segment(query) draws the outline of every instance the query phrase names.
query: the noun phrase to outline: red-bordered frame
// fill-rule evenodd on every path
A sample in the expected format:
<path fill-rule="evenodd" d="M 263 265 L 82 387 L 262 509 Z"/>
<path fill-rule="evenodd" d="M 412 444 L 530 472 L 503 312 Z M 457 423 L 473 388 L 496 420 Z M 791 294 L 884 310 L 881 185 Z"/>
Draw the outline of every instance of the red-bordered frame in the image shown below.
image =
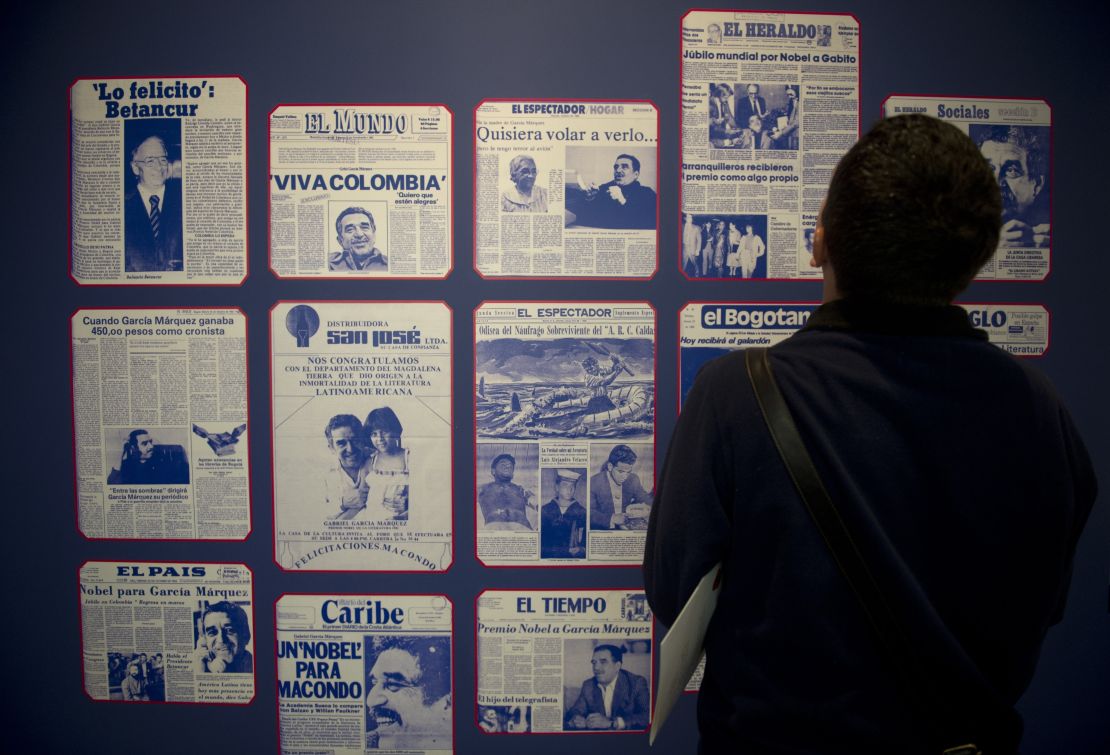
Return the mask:
<path fill-rule="evenodd" d="M 478 251 L 477 238 L 477 205 L 478 201 L 477 162 L 478 148 L 477 133 L 479 109 L 486 103 L 539 103 L 582 104 L 619 104 L 648 105 L 654 109 L 656 118 L 656 140 L 655 145 L 657 183 L 662 184 L 659 151 L 661 141 L 660 124 L 660 111 L 655 102 L 646 99 L 540 98 L 485 98 L 475 105 L 472 115 L 473 141 L 472 170 L 473 174 L 472 227 L 473 270 L 482 280 L 515 281 L 603 281 L 607 280 L 648 281 L 658 275 L 660 254 L 660 186 L 656 187 L 655 265 L 649 275 L 641 276 L 520 276 L 488 274 L 481 271 L 477 264 Z M 621 148 L 615 145 L 592 145 L 611 147 L 618 152 Z"/>
<path fill-rule="evenodd" d="M 883 99 L 880 108 L 880 114 L 882 118 L 891 117 L 887 112 L 888 101 L 895 98 L 913 98 L 923 100 L 948 100 L 973 104 L 1011 103 L 1016 106 L 1026 103 L 1043 104 L 1048 110 L 1050 118 L 1049 131 L 1048 181 L 1050 227 L 1054 220 L 1054 181 L 1055 139 L 1054 116 L 1052 105 L 1047 99 L 1027 97 L 980 97 L 965 95 L 927 94 L 899 92 L 889 94 Z M 976 276 L 973 280 L 982 282 L 1037 283 L 1046 281 L 1052 275 L 1053 245 L 1051 239 L 1047 251 L 1047 264 L 1044 276 L 1036 278 L 1005 278 Z M 1032 126 L 1040 124 L 1010 124 L 998 123 L 989 125 L 1028 125 Z"/>
<path fill-rule="evenodd" d="M 249 700 L 242 702 L 154 701 L 131 701 L 93 698 L 88 691 L 84 662 L 83 609 L 84 605 L 81 588 L 81 575 L 85 567 L 90 564 L 119 564 L 166 565 L 175 567 L 188 566 L 231 566 L 244 568 L 250 577 L 250 608 L 251 634 L 252 642 L 258 637 L 255 607 L 256 602 L 254 591 L 253 571 L 246 564 L 234 562 L 215 562 L 123 560 L 113 561 L 86 559 L 77 567 L 77 587 L 79 615 L 79 647 L 81 663 L 81 677 L 82 691 L 89 700 L 95 703 L 116 703 L 128 705 L 140 704 L 169 705 L 202 705 L 243 706 L 252 704 L 257 697 L 258 691 L 258 680 L 257 673 L 259 660 L 258 643 L 253 642 L 254 647 L 252 670 L 252 694 Z"/>
<path fill-rule="evenodd" d="M 267 266 L 273 276 L 280 280 L 347 280 L 360 282 L 410 280 L 438 281 L 446 279 L 453 272 L 455 264 L 454 208 L 455 192 L 454 111 L 444 103 L 327 103 L 278 103 L 267 114 L 267 255 Z M 389 108 L 441 108 L 449 114 L 448 143 L 448 185 L 449 189 L 447 230 L 450 237 L 448 248 L 448 267 L 442 275 L 427 276 L 417 275 L 410 276 L 390 275 L 359 276 L 326 274 L 316 275 L 298 275 L 286 276 L 280 275 L 274 270 L 272 262 L 272 196 L 273 192 L 272 171 L 272 159 L 273 143 L 271 133 L 271 118 L 280 108 L 301 108 L 306 107 Z"/>
<path fill-rule="evenodd" d="M 245 79 L 237 74 L 219 74 L 207 76 L 161 75 L 82 77 L 73 79 L 67 88 L 67 100 L 68 174 L 66 179 L 68 212 L 67 243 L 68 258 L 67 275 L 75 283 L 80 286 L 123 286 L 197 287 L 204 286 L 233 287 L 242 286 L 250 273 L 250 229 L 249 184 L 250 168 L 249 87 Z M 78 84 L 88 81 L 137 81 L 162 80 L 187 81 L 201 79 L 208 81 L 223 79 L 238 79 L 244 86 L 243 135 L 244 186 L 243 191 L 244 214 L 243 239 L 244 274 L 237 282 L 201 282 L 191 283 L 138 281 L 132 282 L 125 281 L 85 282 L 75 276 L 73 272 L 73 126 L 72 91 Z"/>
<path fill-rule="evenodd" d="M 477 426 L 477 383 L 474 379 L 477 372 L 477 314 L 482 308 L 494 306 L 543 305 L 566 306 L 593 305 L 610 305 L 648 308 L 652 311 L 653 343 L 653 372 L 652 377 L 654 409 L 652 427 L 652 474 L 653 486 L 656 475 L 658 420 L 658 361 L 659 357 L 658 330 L 658 313 L 654 305 L 646 300 L 483 300 L 475 308 L 472 314 L 472 322 L 474 346 L 473 368 L 471 376 L 472 411 L 473 467 L 475 474 L 473 493 L 474 524 L 475 528 L 474 559 L 487 568 L 578 568 L 640 568 L 640 563 L 607 562 L 585 563 L 567 563 L 563 562 L 546 564 L 539 558 L 537 563 L 487 563 L 478 556 L 478 540 L 481 529 L 479 525 L 480 508 L 477 504 L 479 486 L 478 477 L 478 447 L 480 443 Z"/>
<path fill-rule="evenodd" d="M 753 15 L 762 14 L 781 16 L 840 17 L 853 20 L 857 27 L 857 47 L 853 53 L 861 59 L 857 66 L 857 80 L 856 85 L 857 101 L 857 141 L 860 135 L 862 119 L 862 34 L 860 19 L 854 14 L 841 12 L 815 12 L 763 9 L 691 8 L 684 13 L 679 24 L 679 97 L 681 102 L 682 91 L 685 47 L 683 32 L 687 18 L 693 13 L 707 13 Z M 680 274 L 686 281 L 734 281 L 739 279 L 723 277 L 699 277 L 691 278 L 687 276 L 683 266 L 682 243 L 682 228 L 681 215 L 686 212 L 683 207 L 683 129 L 681 116 L 678 125 L 678 211 L 679 215 L 676 262 Z M 773 278 L 767 277 L 757 280 L 764 281 L 819 281 L 820 277 Z M 726 214 L 758 214 L 762 213 L 722 213 Z M 690 214 L 714 214 L 712 213 L 694 212 Z"/>
<path fill-rule="evenodd" d="M 981 308 L 1001 309 L 1012 308 L 1028 308 L 1039 309 L 1044 312 L 1046 320 L 1045 335 L 1045 349 L 1039 354 L 1018 354 L 1006 352 L 1019 359 L 1040 359 L 1048 353 L 1051 339 L 1051 326 L 1052 314 L 1048 307 L 1038 302 L 991 302 L 973 301 L 967 302 L 956 300 L 953 304 L 967 310 L 970 316 L 972 309 Z M 1006 350 L 1001 345 L 997 347 Z"/>
<path fill-rule="evenodd" d="M 376 598 L 417 598 L 421 597 L 442 598 L 447 602 L 451 612 L 449 640 L 451 650 L 450 671 L 452 708 L 451 717 L 452 721 L 451 736 L 452 743 L 451 752 L 458 751 L 457 734 L 457 701 L 460 696 L 456 694 L 457 689 L 456 681 L 455 618 L 455 606 L 449 595 L 438 593 L 344 593 L 331 592 L 323 593 L 283 592 L 275 599 L 273 607 L 274 615 L 273 654 L 275 689 L 275 714 L 274 718 L 279 752 L 284 752 L 281 746 L 280 705 L 281 706 L 278 650 L 279 646 L 278 631 L 278 605 L 284 597 L 298 597 L 321 598 L 333 597 Z M 366 697 L 364 692 L 361 702 L 365 708 Z"/>
<path fill-rule="evenodd" d="M 434 570 L 416 569 L 401 570 L 397 569 L 289 569 L 282 566 L 278 558 L 278 534 L 276 510 L 276 476 L 275 472 L 276 434 L 274 430 L 274 313 L 278 307 L 285 305 L 355 305 L 375 307 L 403 304 L 440 305 L 446 310 L 448 319 L 446 331 L 451 339 L 448 360 L 449 367 L 447 380 L 448 390 L 449 417 L 452 437 L 454 429 L 454 375 L 455 353 L 454 330 L 454 309 L 444 300 L 328 300 L 308 299 L 302 300 L 280 299 L 273 304 L 268 311 L 268 323 L 269 333 L 268 346 L 270 381 L 270 411 L 271 513 L 274 524 L 274 536 L 271 545 L 271 555 L 274 563 L 283 573 L 318 573 L 429 574 L 442 574 L 450 570 L 454 562 L 456 542 L 454 526 L 455 498 L 453 479 L 454 465 L 454 443 L 451 437 L 448 476 L 452 480 L 450 508 L 447 522 L 451 522 L 451 561 L 441 569 Z"/>
<path fill-rule="evenodd" d="M 75 369 L 73 349 L 74 333 L 73 320 L 82 312 L 162 311 L 205 310 L 228 312 L 236 312 L 243 317 L 244 339 L 244 377 L 246 401 L 246 411 L 244 417 L 248 425 L 248 433 L 251 429 L 250 409 L 249 318 L 243 310 L 234 306 L 221 307 L 215 306 L 180 307 L 158 306 L 127 306 L 123 307 L 80 307 L 72 311 L 68 321 L 70 339 L 69 343 L 71 437 L 73 445 L 74 523 L 76 531 L 87 541 L 145 542 L 244 542 L 253 531 L 253 492 L 250 487 L 251 472 L 250 449 L 247 454 L 246 465 L 248 488 L 248 529 L 242 538 L 147 538 L 91 537 L 80 528 L 80 491 L 77 460 Z M 194 477 L 191 463 L 190 486 Z"/>
<path fill-rule="evenodd" d="M 627 734 L 646 735 L 651 729 L 656 703 L 656 684 L 658 672 L 658 645 L 655 641 L 655 616 L 653 612 L 646 624 L 649 637 L 648 641 L 652 651 L 650 662 L 652 678 L 647 679 L 650 697 L 650 706 L 648 726 L 642 729 L 563 730 L 548 732 L 539 732 L 532 730 L 526 732 L 487 732 L 479 726 L 479 715 L 478 689 L 481 659 L 479 651 L 480 643 L 480 634 L 479 629 L 480 617 L 479 606 L 481 597 L 489 593 L 505 593 L 513 595 L 540 595 L 552 593 L 605 593 L 646 594 L 644 587 L 590 588 L 537 588 L 517 590 L 502 588 L 491 588 L 482 590 L 474 597 L 474 656 L 475 662 L 473 707 L 475 728 L 486 736 L 495 736 L 502 735 L 515 736 L 541 734 L 548 735 Z M 588 639 L 589 635 L 581 638 Z"/>

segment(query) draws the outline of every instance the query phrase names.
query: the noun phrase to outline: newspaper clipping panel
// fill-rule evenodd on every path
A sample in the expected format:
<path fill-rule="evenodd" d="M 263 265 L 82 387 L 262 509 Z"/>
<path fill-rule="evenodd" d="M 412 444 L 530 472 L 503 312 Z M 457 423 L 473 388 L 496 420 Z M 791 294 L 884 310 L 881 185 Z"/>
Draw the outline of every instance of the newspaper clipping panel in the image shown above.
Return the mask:
<path fill-rule="evenodd" d="M 850 15 L 723 11 L 690 11 L 682 23 L 681 135 L 681 269 L 688 278 L 818 279 L 821 272 L 810 267 L 806 247 L 835 164 L 859 137 L 859 23 Z"/>
<path fill-rule="evenodd" d="M 483 277 L 568 277 L 645 278 L 655 274 L 658 258 L 658 111 L 650 102 L 486 101 L 475 110 L 475 234 L 476 268 Z"/>
<path fill-rule="evenodd" d="M 93 700 L 244 704 L 251 702 L 255 695 L 252 574 L 245 564 L 110 562 L 94 561 L 83 564 L 79 576 L 84 685 L 86 692 Z"/>
<path fill-rule="evenodd" d="M 127 78 L 79 79 L 70 87 L 71 189 L 71 274 L 81 284 L 240 284 L 247 274 L 246 177 L 246 84 L 238 77 L 217 76 L 205 78 Z"/>
<path fill-rule="evenodd" d="M 1036 304 L 983 304 L 959 303 L 967 311 L 972 325 L 987 332 L 991 342 L 1015 356 L 1034 357 L 1042 356 L 1048 348 L 1050 323 L 1050 314 L 1044 306 Z"/>
<path fill-rule="evenodd" d="M 246 317 L 237 309 L 125 309 L 80 309 L 71 318 L 73 411 L 79 529 L 86 537 L 136 539 L 244 539 L 250 530 L 249 441 L 247 430 Z"/>
<path fill-rule="evenodd" d="M 277 561 L 283 569 L 314 571 L 445 571 L 452 559 L 451 437 L 451 312 L 442 302 L 319 302 L 303 303 L 281 302 L 271 311 L 274 507 Z"/>
<path fill-rule="evenodd" d="M 887 117 L 907 113 L 923 113 L 952 123 L 970 136 L 990 165 L 999 183 L 1003 202 L 1002 228 L 998 249 L 994 256 L 982 269 L 977 278 L 989 280 L 1044 280 L 1050 268 L 1051 236 L 1051 143 L 1052 113 L 1047 101 L 1032 99 L 994 99 L 895 95 L 884 101 L 884 113 Z"/>
<path fill-rule="evenodd" d="M 649 728 L 652 708 L 652 614 L 643 590 L 582 590 L 534 591 L 488 590 L 479 595 L 477 613 L 478 670 L 476 715 L 479 728 L 488 733 L 643 731 Z M 601 688 L 615 684 L 612 701 L 606 702 Z"/>
<path fill-rule="evenodd" d="M 679 313 L 679 372 L 680 408 L 704 363 L 735 350 L 753 347 L 768 348 L 784 340 L 803 326 L 817 307 L 817 303 L 782 303 L 697 302 L 686 305 Z"/>
<path fill-rule="evenodd" d="M 476 506 L 478 558 L 487 565 L 639 565 L 642 561 L 647 521 L 654 494 L 655 313 L 646 302 L 502 302 L 485 304 L 475 312 Z"/>
<path fill-rule="evenodd" d="M 441 595 L 285 595 L 277 601 L 276 641 L 280 748 L 283 753 L 330 753 L 334 755 L 361 755 L 365 750 L 402 751 L 408 755 L 419 753 L 448 753 L 453 751 L 452 628 L 452 604 Z"/>
<path fill-rule="evenodd" d="M 452 265 L 452 113 L 442 105 L 281 105 L 270 114 L 270 263 L 278 277 L 327 277 L 360 279 L 367 277 L 444 278 Z"/>

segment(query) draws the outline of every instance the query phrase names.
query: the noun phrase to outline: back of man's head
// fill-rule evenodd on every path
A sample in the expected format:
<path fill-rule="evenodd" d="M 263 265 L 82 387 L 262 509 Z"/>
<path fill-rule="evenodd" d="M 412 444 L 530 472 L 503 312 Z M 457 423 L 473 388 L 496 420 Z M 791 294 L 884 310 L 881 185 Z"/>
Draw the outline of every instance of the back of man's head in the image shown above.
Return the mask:
<path fill-rule="evenodd" d="M 831 181 L 822 217 L 824 242 L 840 294 L 845 297 L 865 297 L 912 305 L 945 305 L 964 289 L 994 251 L 998 243 L 1002 208 L 999 188 L 990 168 L 971 139 L 952 125 L 924 115 L 903 115 L 879 121 L 840 161 Z"/>

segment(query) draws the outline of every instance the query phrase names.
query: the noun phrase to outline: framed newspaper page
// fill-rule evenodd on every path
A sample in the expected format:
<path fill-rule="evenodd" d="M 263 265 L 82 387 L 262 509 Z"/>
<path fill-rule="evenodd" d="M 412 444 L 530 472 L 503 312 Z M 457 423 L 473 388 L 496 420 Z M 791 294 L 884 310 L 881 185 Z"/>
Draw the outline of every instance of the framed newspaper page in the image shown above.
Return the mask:
<path fill-rule="evenodd" d="M 834 166 L 860 135 L 860 24 L 851 14 L 696 9 L 688 12 L 681 21 L 680 213 L 679 268 L 689 280 L 753 279 L 776 280 L 819 279 L 820 274 L 800 252 L 807 230 L 813 228 Z"/>
<path fill-rule="evenodd" d="M 249 704 L 255 697 L 255 623 L 252 572 L 244 564 L 172 562 L 87 561 L 78 569 L 83 685 L 86 694 L 95 701 L 236 704 Z"/>
<path fill-rule="evenodd" d="M 653 102 L 629 100 L 511 100 L 485 99 L 474 110 L 474 242 L 476 271 L 484 278 L 518 279 L 539 278 L 578 279 L 618 278 L 647 279 L 657 271 L 659 193 L 658 152 L 659 112 Z"/>
<path fill-rule="evenodd" d="M 884 118 L 907 113 L 923 113 L 952 123 L 969 135 L 990 165 L 999 184 L 1003 206 L 1001 235 L 997 251 L 978 273 L 977 280 L 1043 281 L 1051 271 L 1052 221 L 1052 109 L 1047 101 L 1040 99 L 1011 99 L 951 96 L 894 94 L 882 102 Z"/>
<path fill-rule="evenodd" d="M 280 748 L 284 752 L 325 750 L 336 755 L 360 755 L 367 751 L 437 754 L 454 752 L 453 605 L 445 595 L 283 594 L 275 604 L 275 641 L 277 672 L 277 699 Z"/>
<path fill-rule="evenodd" d="M 1039 357 L 1044 355 L 1049 345 L 1051 316 L 1047 308 L 1042 304 L 996 303 L 992 304 L 956 302 L 967 311 L 972 325 L 986 331 L 991 342 L 1011 354 L 1021 357 Z"/>
<path fill-rule="evenodd" d="M 241 285 L 247 274 L 247 84 L 237 76 L 177 77 L 142 77 L 77 78 L 69 87 L 70 183 L 70 276 L 81 285 Z"/>
<path fill-rule="evenodd" d="M 654 309 L 646 302 L 486 302 L 475 311 L 475 437 L 477 558 L 487 566 L 639 566 L 642 562 L 647 522 L 654 495 L 656 361 Z"/>
<path fill-rule="evenodd" d="M 485 734 L 576 733 L 643 733 L 650 727 L 653 705 L 653 616 L 642 588 L 622 589 L 485 590 L 476 598 L 476 726 Z M 602 689 L 614 685 L 612 699 L 607 703 Z"/>
<path fill-rule="evenodd" d="M 733 351 L 750 347 L 769 347 L 784 340 L 801 328 L 819 305 L 815 302 L 797 302 L 789 303 L 694 301 L 683 306 L 678 315 L 678 409 L 680 409 L 699 372 L 706 362 Z"/>
<path fill-rule="evenodd" d="M 443 279 L 450 273 L 453 263 L 453 113 L 443 104 L 281 104 L 269 113 L 269 244 L 271 269 L 278 278 L 397 279 Z"/>
<path fill-rule="evenodd" d="M 444 302 L 313 302 L 278 302 L 271 311 L 271 328 L 275 560 L 282 569 L 297 571 L 381 571 L 414 572 L 445 571 L 452 563 L 452 516 L 451 311 Z"/>
<path fill-rule="evenodd" d="M 243 540 L 251 531 L 247 353 L 247 317 L 235 308 L 151 308 L 91 308 L 78 310 L 70 317 L 75 496 L 78 531 L 89 539 L 200 540 Z"/>
<path fill-rule="evenodd" d="M 817 302 L 794 302 L 790 303 L 695 301 L 685 305 L 679 312 L 679 361 L 678 404 L 679 410 L 697 375 L 706 362 L 735 350 L 751 347 L 770 347 L 788 338 L 804 326 L 818 306 Z M 1050 317 L 1048 310 L 1041 304 L 985 304 L 957 302 L 968 314 L 970 324 L 985 331 L 991 343 L 1016 356 L 1023 357 L 1039 357 L 1048 349 Z"/>

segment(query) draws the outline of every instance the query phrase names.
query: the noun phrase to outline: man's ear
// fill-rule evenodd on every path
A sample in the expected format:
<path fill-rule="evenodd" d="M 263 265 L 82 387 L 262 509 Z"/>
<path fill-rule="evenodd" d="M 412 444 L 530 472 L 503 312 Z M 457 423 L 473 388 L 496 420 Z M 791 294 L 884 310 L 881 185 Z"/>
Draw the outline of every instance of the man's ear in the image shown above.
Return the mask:
<path fill-rule="evenodd" d="M 825 235 L 823 227 L 819 222 L 814 231 L 812 249 L 812 256 L 810 262 L 810 267 L 820 268 L 824 267 L 828 261 L 828 254 L 824 236 Z"/>

